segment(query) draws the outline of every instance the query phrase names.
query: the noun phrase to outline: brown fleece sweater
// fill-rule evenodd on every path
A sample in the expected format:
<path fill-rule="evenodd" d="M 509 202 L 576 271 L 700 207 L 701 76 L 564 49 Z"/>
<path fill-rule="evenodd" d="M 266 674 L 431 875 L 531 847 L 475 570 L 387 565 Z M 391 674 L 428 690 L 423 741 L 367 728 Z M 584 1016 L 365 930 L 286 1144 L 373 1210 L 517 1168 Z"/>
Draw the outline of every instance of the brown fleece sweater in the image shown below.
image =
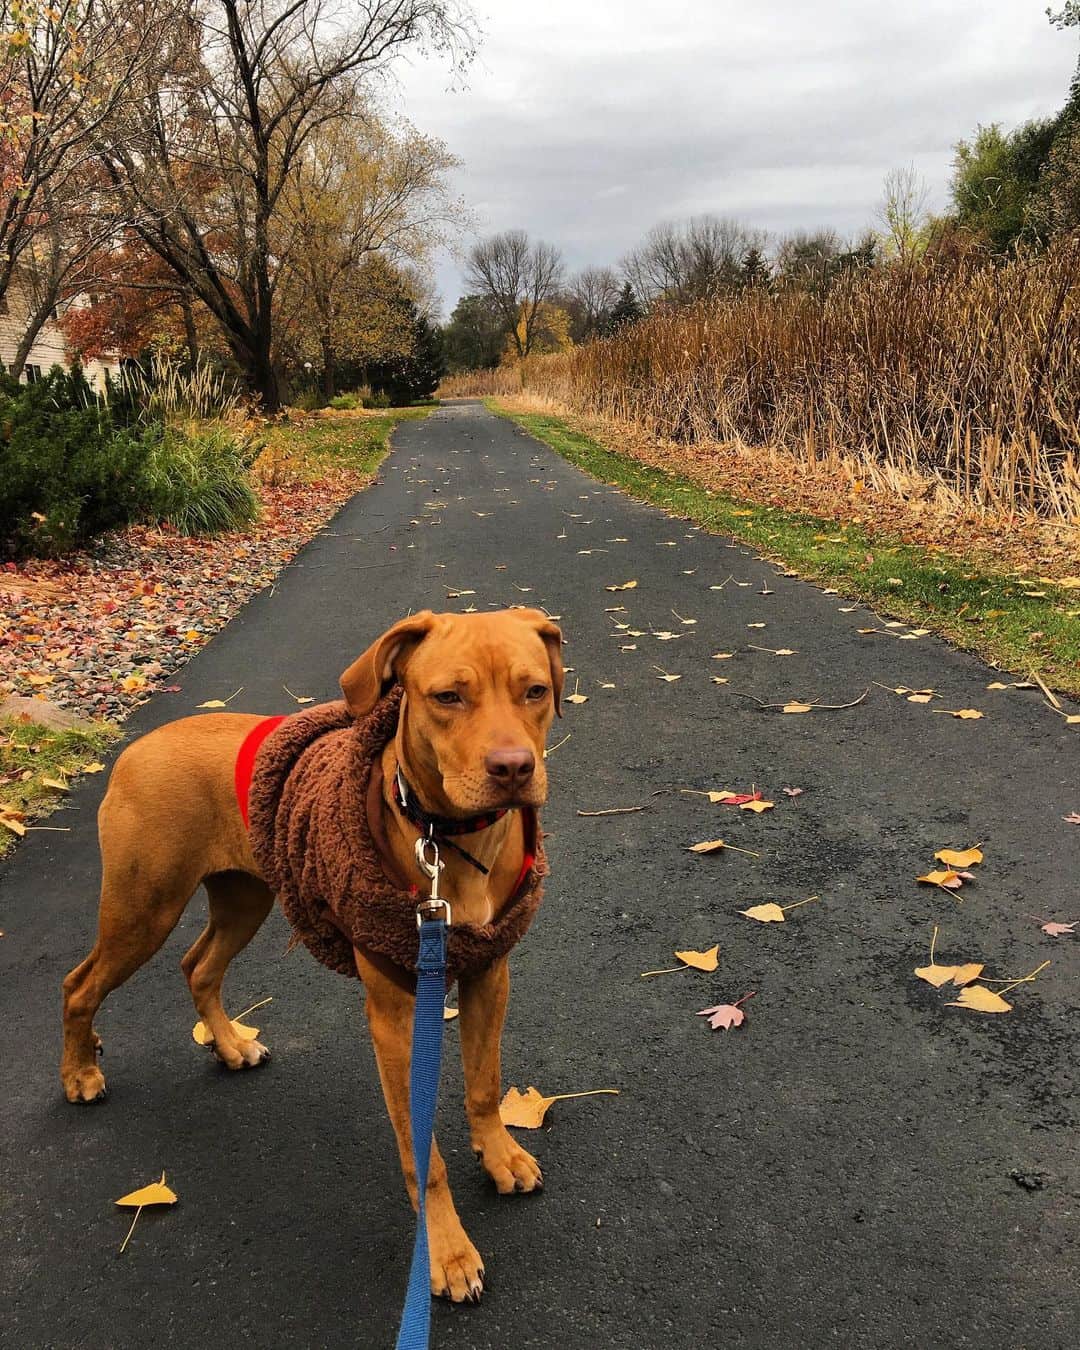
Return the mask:
<path fill-rule="evenodd" d="M 374 842 L 383 837 L 381 751 L 395 734 L 403 690 L 396 685 L 363 720 L 354 718 L 343 702 L 326 703 L 289 716 L 267 736 L 257 752 L 249 790 L 250 836 L 255 859 L 295 931 L 316 958 L 338 973 L 357 976 L 352 946 L 380 954 L 414 974 L 418 943 L 415 912 L 418 896 L 409 879 L 388 876 L 389 855 Z M 492 923 L 481 926 L 454 922 L 448 931 L 448 973 L 451 978 L 478 972 L 509 951 L 527 930 L 540 903 L 547 868 L 535 814 L 529 812 L 534 841 L 527 846 L 537 856 L 512 897 Z"/>

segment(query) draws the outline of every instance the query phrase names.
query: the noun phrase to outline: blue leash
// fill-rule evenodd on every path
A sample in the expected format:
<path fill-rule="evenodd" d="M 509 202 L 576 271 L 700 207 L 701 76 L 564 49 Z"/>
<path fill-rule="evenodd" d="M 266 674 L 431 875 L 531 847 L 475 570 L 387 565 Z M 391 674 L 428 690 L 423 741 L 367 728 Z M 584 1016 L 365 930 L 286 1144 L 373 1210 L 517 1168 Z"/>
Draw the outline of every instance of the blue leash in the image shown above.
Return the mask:
<path fill-rule="evenodd" d="M 440 1073 L 446 987 L 447 934 L 450 906 L 437 897 L 438 854 L 436 849 L 432 897 L 418 905 L 419 949 L 410 1071 L 410 1107 L 412 1144 L 418 1191 L 417 1222 L 409 1280 L 395 1350 L 427 1350 L 430 1332 L 431 1298 L 428 1238 L 426 1224 L 426 1193 Z M 423 918 L 423 911 L 433 912 L 442 905 L 446 918 Z"/>

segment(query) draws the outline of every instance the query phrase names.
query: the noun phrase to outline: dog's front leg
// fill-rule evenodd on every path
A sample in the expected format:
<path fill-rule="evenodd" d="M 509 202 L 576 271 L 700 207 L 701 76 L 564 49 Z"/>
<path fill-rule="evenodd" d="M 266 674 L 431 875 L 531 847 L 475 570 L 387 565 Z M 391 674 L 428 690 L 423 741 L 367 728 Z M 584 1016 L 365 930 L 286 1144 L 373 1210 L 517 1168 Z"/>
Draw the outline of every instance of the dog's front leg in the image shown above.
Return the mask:
<path fill-rule="evenodd" d="M 401 1164 L 410 1200 L 417 1208 L 417 1182 L 411 1138 L 409 1102 L 409 1080 L 414 998 L 362 952 L 355 950 L 355 962 L 366 989 L 366 1010 L 386 1105 L 396 1137 Z M 445 1163 L 433 1138 L 431 1150 L 426 1205 L 432 1294 L 448 1297 L 457 1302 L 479 1299 L 483 1289 L 483 1267 L 481 1257 L 467 1236 L 456 1211 L 450 1191 Z"/>
<path fill-rule="evenodd" d="M 460 1030 L 467 1112 L 473 1148 L 500 1193 L 529 1192 L 543 1188 L 543 1180 L 539 1164 L 509 1133 L 500 1118 L 499 1105 L 501 1094 L 500 1042 L 509 993 L 508 962 L 503 958 L 478 975 L 459 979 Z"/>

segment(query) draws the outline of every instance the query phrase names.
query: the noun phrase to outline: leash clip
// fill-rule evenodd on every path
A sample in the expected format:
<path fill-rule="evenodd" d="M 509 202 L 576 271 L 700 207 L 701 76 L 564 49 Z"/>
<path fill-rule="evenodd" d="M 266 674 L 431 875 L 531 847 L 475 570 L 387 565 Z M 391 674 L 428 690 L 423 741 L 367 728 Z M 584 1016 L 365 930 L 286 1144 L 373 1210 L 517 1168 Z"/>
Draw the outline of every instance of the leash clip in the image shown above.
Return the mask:
<path fill-rule="evenodd" d="M 429 896 L 419 902 L 416 908 L 416 916 L 418 929 L 425 920 L 437 919 L 441 908 L 445 922 L 448 926 L 452 923 L 450 903 L 439 895 L 439 882 L 440 874 L 445 864 L 441 861 L 439 848 L 435 838 L 430 835 L 418 837 L 415 847 L 415 855 L 417 864 L 422 873 L 429 878 L 431 884 Z"/>

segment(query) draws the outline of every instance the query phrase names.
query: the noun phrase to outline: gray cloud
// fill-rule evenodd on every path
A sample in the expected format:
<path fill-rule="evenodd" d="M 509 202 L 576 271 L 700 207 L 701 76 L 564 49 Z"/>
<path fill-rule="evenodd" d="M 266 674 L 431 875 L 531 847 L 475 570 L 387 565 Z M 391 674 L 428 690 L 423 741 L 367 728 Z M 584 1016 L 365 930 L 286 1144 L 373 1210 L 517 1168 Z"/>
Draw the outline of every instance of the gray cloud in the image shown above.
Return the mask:
<path fill-rule="evenodd" d="M 758 4 L 680 0 L 657 5 L 635 0 L 545 0 L 543 7 L 501 2 L 478 16 L 487 37 L 463 91 L 447 91 L 445 70 L 419 61 L 399 71 L 401 107 L 421 129 L 444 138 L 463 163 L 454 185 L 476 211 L 481 232 L 519 226 L 562 247 L 570 267 L 617 261 L 655 222 L 705 211 L 732 215 L 777 234 L 796 228 L 831 226 L 847 235 L 871 223 L 883 176 L 891 168 L 912 163 L 927 177 L 935 206 L 946 202 L 953 143 L 983 122 L 1016 123 L 1060 108 L 1077 61 L 1076 35 L 1051 29 L 1041 0 L 910 0 L 905 7 L 875 7 L 862 0 L 759 0 Z M 461 291 L 461 267 L 448 255 L 439 262 L 439 286 L 449 309 Z"/>

